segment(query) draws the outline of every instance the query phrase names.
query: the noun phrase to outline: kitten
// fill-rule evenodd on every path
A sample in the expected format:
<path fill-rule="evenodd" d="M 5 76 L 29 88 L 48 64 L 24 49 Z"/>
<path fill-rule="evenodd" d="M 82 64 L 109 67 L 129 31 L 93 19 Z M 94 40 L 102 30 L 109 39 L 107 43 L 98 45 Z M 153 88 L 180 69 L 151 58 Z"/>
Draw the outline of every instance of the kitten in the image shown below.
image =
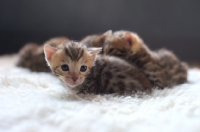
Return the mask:
<path fill-rule="evenodd" d="M 101 34 L 89 35 L 85 37 L 81 40 L 81 44 L 82 43 L 88 47 L 102 47 L 104 43 L 108 36 L 109 37 L 112 33 L 112 31 L 110 30 L 108 31 L 103 34 Z"/>
<path fill-rule="evenodd" d="M 139 91 L 150 91 L 152 87 L 151 83 L 149 81 L 142 72 L 135 67 L 126 62 L 120 58 L 102 55 L 98 55 L 102 48 L 87 48 L 83 44 L 76 42 L 71 41 L 67 43 L 64 43 L 62 47 L 56 48 L 52 47 L 48 44 L 44 46 L 45 58 L 49 67 L 50 67 L 52 71 L 69 89 L 77 91 L 80 93 L 85 93 L 106 94 L 111 93 L 128 94 Z"/>
<path fill-rule="evenodd" d="M 151 84 L 159 88 L 170 87 L 187 82 L 187 67 L 185 63 L 180 62 L 180 60 L 171 52 L 165 49 L 161 49 L 156 52 L 151 51 L 139 36 L 135 33 L 127 31 L 116 31 L 110 36 L 109 36 L 104 44 L 103 51 L 103 53 L 107 55 L 116 56 L 121 58 L 124 59 L 131 64 L 136 66 L 141 69 L 146 76 L 151 82 Z"/>
<path fill-rule="evenodd" d="M 51 72 L 51 71 L 47 65 L 46 66 L 46 62 L 44 58 L 43 46 L 46 44 L 50 44 L 51 46 L 55 47 L 59 46 L 59 44 L 65 41 L 67 41 L 69 40 L 65 37 L 56 37 L 47 41 L 42 45 L 41 45 L 34 43 L 29 43 L 27 44 L 20 50 L 19 55 L 19 60 L 17 64 L 17 66 L 21 67 L 28 68 L 33 71 L 40 72 Z"/>

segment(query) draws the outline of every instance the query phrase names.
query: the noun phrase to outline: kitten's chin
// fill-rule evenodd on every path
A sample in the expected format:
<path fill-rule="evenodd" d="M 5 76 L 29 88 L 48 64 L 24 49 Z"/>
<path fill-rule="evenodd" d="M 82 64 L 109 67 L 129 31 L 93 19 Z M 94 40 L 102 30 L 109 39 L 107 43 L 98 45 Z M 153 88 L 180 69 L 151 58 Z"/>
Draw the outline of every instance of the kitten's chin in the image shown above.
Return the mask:
<path fill-rule="evenodd" d="M 65 83 L 68 87 L 73 88 L 74 88 L 79 85 L 81 84 L 73 84 Z"/>
<path fill-rule="evenodd" d="M 68 88 L 72 88 L 71 89 L 76 87 L 77 86 L 79 85 L 72 85 L 65 83 L 65 84 Z"/>

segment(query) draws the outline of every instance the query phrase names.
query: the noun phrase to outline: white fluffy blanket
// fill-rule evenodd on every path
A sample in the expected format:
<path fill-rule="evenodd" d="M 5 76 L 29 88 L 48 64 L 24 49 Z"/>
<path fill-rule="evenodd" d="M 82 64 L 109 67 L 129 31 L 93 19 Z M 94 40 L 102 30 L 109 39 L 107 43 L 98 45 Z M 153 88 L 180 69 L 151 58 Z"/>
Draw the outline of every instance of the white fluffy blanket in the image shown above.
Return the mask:
<path fill-rule="evenodd" d="M 6 56 L 0 57 L 0 131 L 26 132 L 47 132 L 56 131 L 71 132 L 69 131 L 78 132 L 126 132 L 124 131 L 133 132 L 149 131 L 154 132 L 200 132 L 200 70 L 194 69 L 190 69 L 188 78 L 190 83 L 177 86 L 169 89 L 159 90 L 155 90 L 150 94 L 139 93 L 135 95 L 126 97 L 111 95 L 76 95 L 71 93 L 65 88 L 62 85 L 58 79 L 52 75 L 47 73 L 40 73 L 30 72 L 29 70 L 15 67 L 14 64 L 17 58 L 16 54 L 15 56 Z"/>

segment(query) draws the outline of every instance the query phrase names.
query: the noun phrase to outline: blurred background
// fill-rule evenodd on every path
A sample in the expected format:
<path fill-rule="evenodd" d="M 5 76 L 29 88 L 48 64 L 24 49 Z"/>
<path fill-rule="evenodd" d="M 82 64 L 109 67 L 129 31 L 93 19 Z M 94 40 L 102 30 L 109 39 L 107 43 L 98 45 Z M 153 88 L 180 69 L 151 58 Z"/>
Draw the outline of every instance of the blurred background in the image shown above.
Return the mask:
<path fill-rule="evenodd" d="M 1 0 L 0 3 L 0 55 L 18 52 L 20 48 L 28 42 L 33 42 L 42 43 L 52 37 L 61 36 L 66 36 L 71 39 L 78 40 L 89 34 L 102 33 L 110 29 L 114 30 L 114 31 L 123 29 L 133 31 L 139 34 L 150 48 L 154 50 L 164 47 L 173 51 L 180 58 L 185 61 L 196 61 L 200 60 L 200 0 L 169 0 L 165 1 L 155 0 L 137 0 L 139 1 L 128 0 L 124 1 L 120 0 L 58 0 Z"/>

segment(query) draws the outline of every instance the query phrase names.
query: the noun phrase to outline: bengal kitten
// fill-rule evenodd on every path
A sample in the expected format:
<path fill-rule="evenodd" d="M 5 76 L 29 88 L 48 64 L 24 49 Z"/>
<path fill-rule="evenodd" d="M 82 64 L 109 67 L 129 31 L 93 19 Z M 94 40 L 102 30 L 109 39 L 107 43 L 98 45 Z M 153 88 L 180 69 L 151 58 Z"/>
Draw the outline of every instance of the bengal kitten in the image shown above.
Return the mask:
<path fill-rule="evenodd" d="M 171 87 L 178 84 L 182 84 L 186 82 L 187 82 L 187 66 L 186 64 L 181 62 L 173 53 L 165 49 L 161 49 L 155 52 L 151 51 L 139 36 L 135 33 L 127 31 L 116 31 L 110 36 L 109 36 L 104 44 L 103 51 L 103 53 L 107 55 L 116 56 L 126 60 L 127 61 L 133 65 L 136 66 L 141 69 L 148 79 L 150 80 L 151 84 L 158 88 Z"/>
<path fill-rule="evenodd" d="M 47 41 L 42 45 L 41 45 L 34 43 L 29 43 L 27 44 L 20 50 L 19 55 L 19 60 L 17 64 L 17 66 L 21 67 L 28 68 L 33 71 L 40 72 L 51 72 L 51 71 L 47 65 L 46 64 L 46 63 L 43 50 L 43 46 L 46 44 L 48 44 L 54 47 L 60 46 L 59 45 L 59 44 L 65 41 L 67 41 L 69 40 L 65 37 L 56 37 Z"/>
<path fill-rule="evenodd" d="M 66 87 L 78 93 L 83 93 L 106 94 L 113 93 L 126 94 L 131 94 L 132 92 L 143 91 L 150 91 L 152 87 L 151 83 L 149 81 L 141 71 L 137 68 L 133 66 L 121 59 L 116 57 L 107 56 L 98 54 L 102 48 L 88 48 L 81 43 L 71 41 L 67 43 L 64 43 L 62 47 L 55 48 L 47 44 L 44 47 L 45 58 L 49 67 L 50 67 L 52 71 L 63 83 Z"/>

